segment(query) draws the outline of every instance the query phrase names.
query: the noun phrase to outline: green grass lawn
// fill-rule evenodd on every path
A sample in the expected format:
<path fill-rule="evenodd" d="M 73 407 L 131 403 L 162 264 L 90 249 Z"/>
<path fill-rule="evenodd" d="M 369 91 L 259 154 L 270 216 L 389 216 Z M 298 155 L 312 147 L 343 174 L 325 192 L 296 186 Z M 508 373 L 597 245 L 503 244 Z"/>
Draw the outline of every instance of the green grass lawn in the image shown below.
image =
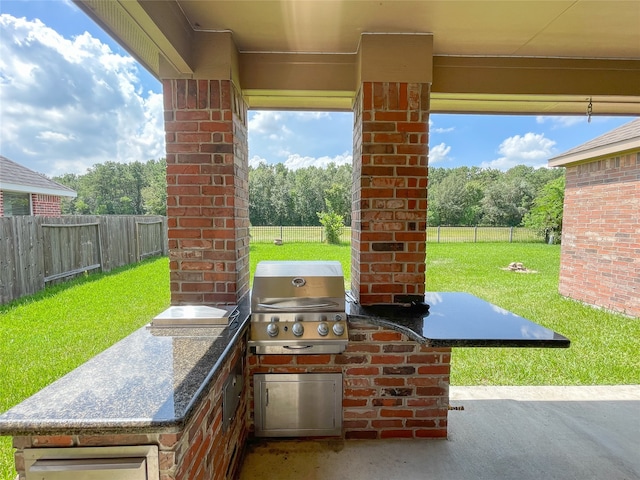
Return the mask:
<path fill-rule="evenodd" d="M 558 283 L 560 246 L 540 244 L 427 244 L 427 291 L 466 291 L 564 335 L 572 341 L 569 349 L 459 348 L 453 349 L 451 383 L 455 385 L 579 385 L 606 384 L 640 384 L 640 320 L 599 310 L 562 297 L 557 293 Z M 523 262 L 526 267 L 539 273 L 520 273 L 502 270 L 511 262 Z"/>
<path fill-rule="evenodd" d="M 168 261 L 165 257 L 118 269 L 108 274 L 96 274 L 48 289 L 36 295 L 0 307 L 0 410 L 3 412 L 88 360 L 145 324 L 169 305 L 169 290 Z M 0 479 L 12 480 L 16 474 L 13 468 L 13 451 L 10 437 L 0 437 Z"/>
<path fill-rule="evenodd" d="M 442 244 L 428 243 L 427 248 L 427 291 L 466 291 L 567 336 L 572 342 L 570 349 L 456 348 L 452 351 L 452 385 L 545 385 L 640 384 L 640 320 L 595 309 L 561 297 L 557 292 L 560 248 L 555 245 L 507 243 L 464 243 Z M 94 275 L 50 289 L 0 308 L 0 411 L 5 411 L 145 324 L 169 305 L 168 259 L 160 257 L 106 274 Z M 351 245 L 302 244 L 289 243 L 279 246 L 265 244 L 251 244 L 251 274 L 259 260 L 339 260 L 349 285 Z M 0 479 L 11 480 L 15 477 L 10 437 L 0 437 Z M 538 272 L 526 274 L 502 270 L 515 260 Z"/>

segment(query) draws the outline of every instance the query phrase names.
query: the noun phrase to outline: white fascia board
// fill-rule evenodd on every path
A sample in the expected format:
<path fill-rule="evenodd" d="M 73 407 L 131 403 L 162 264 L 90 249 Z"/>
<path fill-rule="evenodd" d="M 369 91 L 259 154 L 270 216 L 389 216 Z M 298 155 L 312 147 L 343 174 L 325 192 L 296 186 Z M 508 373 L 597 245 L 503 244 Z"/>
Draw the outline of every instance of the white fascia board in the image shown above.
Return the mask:
<path fill-rule="evenodd" d="M 77 197 L 77 192 L 73 191 L 63 190 L 59 190 L 51 188 L 37 187 L 32 186 L 15 184 L 4 182 L 0 182 L 0 190 L 27 193 L 32 193 L 50 195 L 68 197 L 74 198 Z"/>
<path fill-rule="evenodd" d="M 548 166 L 553 167 L 565 166 L 592 161 L 597 159 L 620 155 L 629 152 L 640 150 L 640 136 L 606 145 L 592 148 L 573 153 L 558 156 L 548 160 Z"/>

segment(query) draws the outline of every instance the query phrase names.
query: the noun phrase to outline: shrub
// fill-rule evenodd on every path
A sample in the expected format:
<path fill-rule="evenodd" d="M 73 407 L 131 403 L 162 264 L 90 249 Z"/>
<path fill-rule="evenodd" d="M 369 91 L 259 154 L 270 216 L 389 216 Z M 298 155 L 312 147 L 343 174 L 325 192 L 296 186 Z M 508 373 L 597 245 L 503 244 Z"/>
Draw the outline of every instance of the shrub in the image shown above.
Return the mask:
<path fill-rule="evenodd" d="M 320 222 L 323 226 L 326 234 L 326 239 L 329 244 L 340 244 L 340 236 L 341 230 L 344 225 L 344 220 L 342 216 L 332 211 L 327 212 L 317 212 Z"/>

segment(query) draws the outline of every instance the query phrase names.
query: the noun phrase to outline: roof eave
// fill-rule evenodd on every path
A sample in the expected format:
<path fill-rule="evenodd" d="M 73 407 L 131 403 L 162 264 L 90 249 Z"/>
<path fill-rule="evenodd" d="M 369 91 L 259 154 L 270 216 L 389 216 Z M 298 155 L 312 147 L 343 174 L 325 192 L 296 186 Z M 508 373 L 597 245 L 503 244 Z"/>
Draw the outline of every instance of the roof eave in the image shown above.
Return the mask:
<path fill-rule="evenodd" d="M 15 184 L 11 183 L 4 182 L 0 182 L 0 190 L 27 193 L 32 193 L 76 198 L 77 196 L 77 192 L 70 190 L 61 190 L 57 189 Z"/>
<path fill-rule="evenodd" d="M 548 160 L 548 166 L 553 167 L 564 167 L 608 157 L 621 155 L 635 151 L 640 151 L 640 137 L 634 137 L 625 140 L 572 153 L 555 157 Z"/>

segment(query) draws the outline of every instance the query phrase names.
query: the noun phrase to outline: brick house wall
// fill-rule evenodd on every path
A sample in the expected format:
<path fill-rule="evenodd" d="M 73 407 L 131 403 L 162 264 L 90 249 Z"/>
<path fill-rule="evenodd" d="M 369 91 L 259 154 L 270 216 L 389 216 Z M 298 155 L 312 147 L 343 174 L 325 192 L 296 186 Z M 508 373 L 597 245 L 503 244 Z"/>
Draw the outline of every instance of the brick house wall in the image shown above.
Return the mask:
<path fill-rule="evenodd" d="M 634 316 L 640 317 L 640 152 L 632 152 L 627 154 L 566 167 L 566 181 L 559 290 L 561 294 L 590 304 Z"/>
<path fill-rule="evenodd" d="M 61 210 L 61 196 L 42 194 L 30 194 L 32 215 L 52 217 L 59 217 L 62 215 Z M 4 194 L 2 190 L 0 190 L 0 217 L 4 217 Z"/>
<path fill-rule="evenodd" d="M 38 194 L 31 194 L 32 214 L 40 216 L 57 217 L 61 217 L 61 197 L 52 195 Z"/>

